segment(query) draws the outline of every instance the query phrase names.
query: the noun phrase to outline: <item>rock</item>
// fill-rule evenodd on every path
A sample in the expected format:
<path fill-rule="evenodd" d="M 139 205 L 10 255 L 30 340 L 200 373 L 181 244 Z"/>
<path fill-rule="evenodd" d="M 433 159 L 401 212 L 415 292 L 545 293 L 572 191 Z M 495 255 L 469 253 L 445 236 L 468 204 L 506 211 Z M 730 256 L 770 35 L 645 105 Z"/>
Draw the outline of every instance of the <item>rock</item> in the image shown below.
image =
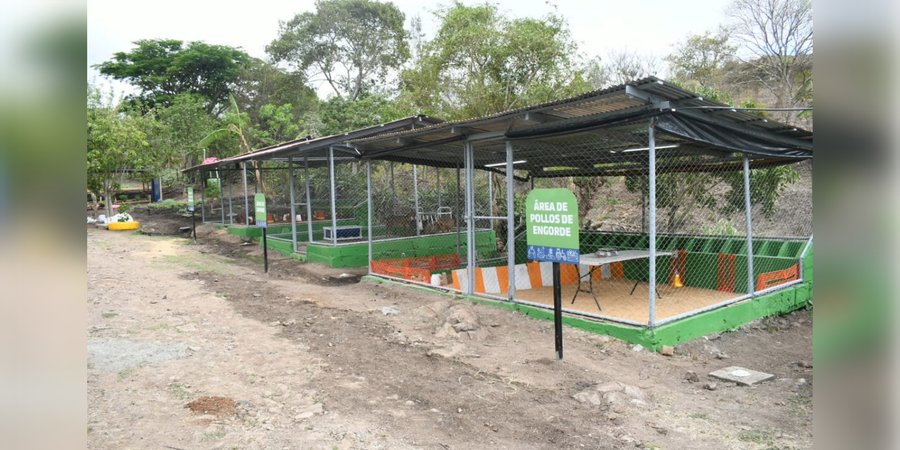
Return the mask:
<path fill-rule="evenodd" d="M 412 406 L 416 403 L 411 400 L 408 400 L 403 403 L 408 406 Z"/>
<path fill-rule="evenodd" d="M 703 385 L 704 389 L 711 391 L 715 391 L 717 388 L 717 383 L 713 382 L 710 382 Z"/>
<path fill-rule="evenodd" d="M 612 421 L 614 421 L 618 419 L 619 417 L 619 415 L 613 412 L 609 412 L 611 413 L 607 413 L 606 416 L 607 420 Z"/>
<path fill-rule="evenodd" d="M 253 293 L 252 296 L 257 298 L 262 296 L 260 295 L 262 294 L 257 293 Z"/>
<path fill-rule="evenodd" d="M 637 344 L 632 347 L 632 350 L 636 352 L 640 352 L 644 350 L 644 348 L 642 345 L 638 344 Z"/>
<path fill-rule="evenodd" d="M 700 381 L 699 377 L 696 372 L 692 371 L 687 371 L 684 376 L 684 379 L 689 382 L 694 383 L 698 382 Z"/>
<path fill-rule="evenodd" d="M 805 361 L 799 361 L 795 364 L 800 367 L 808 369 L 813 368 L 813 364 L 811 362 Z"/>
<path fill-rule="evenodd" d="M 628 385 L 624 385 L 623 389 L 623 393 L 629 397 L 633 399 L 641 400 L 641 401 L 645 400 L 645 394 L 642 389 L 635 386 Z"/>
<path fill-rule="evenodd" d="M 664 356 L 673 356 L 675 351 L 674 347 L 670 346 L 664 346 L 666 345 L 662 346 L 660 350 L 660 354 Z"/>
<path fill-rule="evenodd" d="M 600 396 L 597 392 L 582 391 L 571 396 L 576 400 L 582 403 L 588 403 L 595 406 L 604 406 L 605 402 Z"/>
<path fill-rule="evenodd" d="M 722 360 L 727 359 L 729 358 L 727 354 L 720 352 L 715 355 L 716 360 L 717 359 Z"/>
<path fill-rule="evenodd" d="M 480 328 L 476 315 L 467 305 L 455 305 L 449 309 L 446 320 L 456 332 L 463 332 L 474 331 Z"/>
<path fill-rule="evenodd" d="M 381 311 L 382 311 L 383 315 L 390 316 L 397 315 L 400 313 L 400 309 L 398 307 L 394 306 L 386 306 L 388 307 L 383 307 Z"/>

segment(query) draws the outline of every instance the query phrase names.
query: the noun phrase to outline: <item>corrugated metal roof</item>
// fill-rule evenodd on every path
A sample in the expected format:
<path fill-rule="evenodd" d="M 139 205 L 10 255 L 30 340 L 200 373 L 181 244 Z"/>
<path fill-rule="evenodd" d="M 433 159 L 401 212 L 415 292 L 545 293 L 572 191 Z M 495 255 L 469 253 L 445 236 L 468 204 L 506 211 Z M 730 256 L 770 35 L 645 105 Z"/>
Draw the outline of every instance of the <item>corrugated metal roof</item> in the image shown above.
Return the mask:
<path fill-rule="evenodd" d="M 260 160 L 283 159 L 293 156 L 308 155 L 317 151 L 326 149 L 330 146 L 344 143 L 350 140 L 362 138 L 409 129 L 443 123 L 441 119 L 431 117 L 423 115 L 417 115 L 382 124 L 355 130 L 341 134 L 327 136 L 316 138 L 306 137 L 261 148 L 253 151 L 230 157 L 221 159 L 213 163 L 197 165 L 183 170 L 183 172 L 204 169 L 214 170 L 213 169 L 248 160 Z"/>

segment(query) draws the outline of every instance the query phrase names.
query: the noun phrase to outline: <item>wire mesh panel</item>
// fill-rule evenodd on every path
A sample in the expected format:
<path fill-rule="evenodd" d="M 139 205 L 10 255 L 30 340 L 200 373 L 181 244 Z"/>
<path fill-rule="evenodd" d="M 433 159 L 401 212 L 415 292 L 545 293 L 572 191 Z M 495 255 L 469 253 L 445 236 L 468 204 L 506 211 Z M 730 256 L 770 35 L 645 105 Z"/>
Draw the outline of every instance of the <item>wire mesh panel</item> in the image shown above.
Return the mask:
<path fill-rule="evenodd" d="M 389 161 L 372 161 L 372 259 L 370 266 L 373 273 L 460 290 L 460 278 L 454 276 L 453 271 L 465 266 L 467 242 L 466 236 L 467 226 L 463 213 L 464 203 L 463 192 L 465 188 L 462 168 L 443 168 L 408 164 Z"/>

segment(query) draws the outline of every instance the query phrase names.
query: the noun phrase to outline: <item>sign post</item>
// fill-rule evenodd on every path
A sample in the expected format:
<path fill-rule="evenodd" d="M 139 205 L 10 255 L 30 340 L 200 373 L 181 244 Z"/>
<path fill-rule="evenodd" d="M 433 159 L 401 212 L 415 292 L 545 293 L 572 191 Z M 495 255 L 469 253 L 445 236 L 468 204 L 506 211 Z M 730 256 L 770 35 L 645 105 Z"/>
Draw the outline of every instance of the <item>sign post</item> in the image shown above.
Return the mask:
<path fill-rule="evenodd" d="M 196 241 L 196 228 L 195 211 L 195 207 L 193 187 L 189 186 L 187 189 L 187 210 L 191 213 L 192 221 L 192 238 Z"/>
<path fill-rule="evenodd" d="M 527 254 L 529 260 L 552 262 L 554 306 L 555 346 L 558 359 L 563 359 L 561 286 L 560 275 L 560 263 L 578 264 L 580 260 L 578 210 L 577 200 L 572 192 L 567 189 L 535 189 L 529 193 L 526 200 Z"/>
<path fill-rule="evenodd" d="M 255 212 L 255 222 L 257 227 L 262 228 L 262 243 L 264 254 L 264 272 L 268 273 L 267 232 L 267 220 L 266 199 L 264 193 L 257 193 L 254 198 Z"/>

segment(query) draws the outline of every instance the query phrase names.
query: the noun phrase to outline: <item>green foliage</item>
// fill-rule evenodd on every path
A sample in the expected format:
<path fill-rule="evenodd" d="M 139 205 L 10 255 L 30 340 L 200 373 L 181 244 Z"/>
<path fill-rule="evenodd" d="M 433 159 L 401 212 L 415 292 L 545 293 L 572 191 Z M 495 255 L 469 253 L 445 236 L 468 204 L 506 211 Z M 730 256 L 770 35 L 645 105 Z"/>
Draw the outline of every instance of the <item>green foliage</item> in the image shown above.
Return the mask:
<path fill-rule="evenodd" d="M 702 234 L 706 235 L 727 236 L 733 236 L 738 235 L 738 230 L 726 219 L 723 218 L 718 220 L 715 224 L 707 225 L 702 228 Z"/>
<path fill-rule="evenodd" d="M 181 211 L 187 209 L 187 202 L 183 201 L 179 201 L 172 199 L 166 199 L 159 202 L 151 203 L 147 205 L 148 210 L 155 212 L 164 211 Z"/>
<path fill-rule="evenodd" d="M 154 177 L 160 177 L 168 169 L 195 165 L 200 161 L 201 149 L 198 145 L 199 141 L 213 130 L 217 125 L 215 121 L 205 110 L 205 99 L 196 94 L 180 94 L 175 96 L 169 106 L 159 106 L 151 111 L 156 120 L 156 129 L 150 134 L 152 146 L 156 155 L 152 168 Z"/>
<path fill-rule="evenodd" d="M 107 199 L 111 199 L 120 186 L 124 175 L 129 169 L 142 168 L 153 155 L 146 150 L 150 148 L 141 118 L 122 114 L 120 108 L 103 105 L 98 91 L 90 89 L 88 95 L 87 122 L 87 180 L 88 188 L 96 193 L 103 193 Z M 107 212 L 111 214 L 110 201 L 107 201 Z"/>
<path fill-rule="evenodd" d="M 582 92 L 590 88 L 574 65 L 576 46 L 563 19 L 559 16 L 551 14 L 540 19 L 526 18 L 512 20 L 501 15 L 496 6 L 488 3 L 468 7 L 458 2 L 437 12 L 441 24 L 434 39 L 422 46 L 420 58 L 413 67 L 402 74 L 403 100 L 416 109 L 430 113 L 435 112 L 450 119 L 475 117 Z"/>
<path fill-rule="evenodd" d="M 117 52 L 112 59 L 97 66 L 101 73 L 114 79 L 126 81 L 141 90 L 140 95 L 128 97 L 131 105 L 145 111 L 150 108 L 171 105 L 178 94 L 189 93 L 197 94 L 206 100 L 205 105 L 206 112 L 213 113 L 226 104 L 231 85 L 235 83 L 242 69 L 249 62 L 249 56 L 241 50 L 221 45 L 211 45 L 201 42 L 191 42 L 186 45 L 180 40 L 168 39 L 136 40 L 136 47 L 128 52 Z"/>
<path fill-rule="evenodd" d="M 333 135 L 392 121 L 416 114 L 411 110 L 405 109 L 384 95 L 376 93 L 368 93 L 355 100 L 351 100 L 338 97 L 334 97 L 320 104 L 320 111 L 321 129 L 319 130 L 322 135 Z"/>
<path fill-rule="evenodd" d="M 777 201 L 789 185 L 799 181 L 800 177 L 799 172 L 792 166 L 787 165 L 761 169 L 754 169 L 750 171 L 750 190 L 751 204 L 759 206 L 763 215 L 767 218 L 773 217 L 776 211 Z M 744 210 L 743 172 L 729 172 L 721 175 L 730 188 L 726 196 L 726 203 L 722 209 L 726 214 Z"/>
<path fill-rule="evenodd" d="M 318 0 L 316 4 L 316 11 L 299 14 L 281 26 L 278 37 L 266 49 L 275 61 L 291 63 L 298 70 L 321 75 L 329 84 L 337 96 L 355 99 L 372 88 L 384 82 L 390 70 L 398 68 L 410 56 L 404 28 L 404 15 L 395 5 L 371 0 Z"/>
<path fill-rule="evenodd" d="M 736 46 L 730 44 L 730 34 L 727 29 L 721 28 L 714 34 L 708 31 L 700 35 L 690 35 L 682 42 L 677 45 L 673 53 L 666 57 L 674 81 L 694 89 L 701 87 L 707 89 L 715 89 L 721 86 L 726 66 L 735 59 Z"/>

